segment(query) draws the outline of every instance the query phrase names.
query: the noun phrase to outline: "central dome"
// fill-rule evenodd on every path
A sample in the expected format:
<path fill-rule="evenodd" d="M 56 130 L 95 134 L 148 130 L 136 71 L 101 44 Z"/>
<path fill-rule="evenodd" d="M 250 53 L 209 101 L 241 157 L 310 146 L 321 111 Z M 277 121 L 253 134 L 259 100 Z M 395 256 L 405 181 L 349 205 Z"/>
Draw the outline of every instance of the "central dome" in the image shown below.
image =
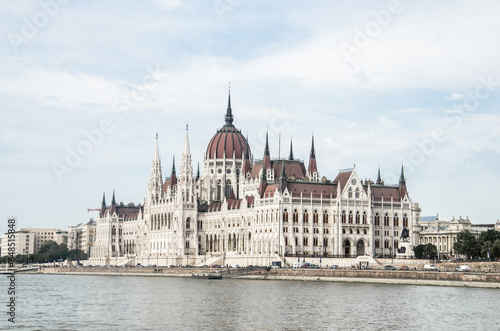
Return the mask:
<path fill-rule="evenodd" d="M 226 124 L 214 135 L 209 144 L 207 149 L 206 156 L 207 159 L 219 159 L 228 158 L 232 159 L 234 154 L 235 159 L 243 159 L 247 150 L 248 145 L 248 152 L 250 155 L 250 148 L 246 139 L 241 133 L 233 124 L 233 117 L 232 113 L 230 96 L 229 94 L 228 107 L 225 117 Z"/>

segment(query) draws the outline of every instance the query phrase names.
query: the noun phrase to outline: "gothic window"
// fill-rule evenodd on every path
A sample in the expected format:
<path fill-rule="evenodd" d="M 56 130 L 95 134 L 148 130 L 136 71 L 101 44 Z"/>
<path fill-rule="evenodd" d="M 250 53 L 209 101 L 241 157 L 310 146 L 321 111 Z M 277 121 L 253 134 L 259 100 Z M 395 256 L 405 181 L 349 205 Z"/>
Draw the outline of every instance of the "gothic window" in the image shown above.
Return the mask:
<path fill-rule="evenodd" d="M 222 199 L 222 195 L 221 197 L 222 192 L 221 191 L 222 189 L 221 184 L 221 180 L 218 180 L 217 183 L 216 199 L 217 201 L 221 201 Z"/>
<path fill-rule="evenodd" d="M 298 246 L 298 239 L 299 238 L 295 237 L 295 246 Z"/>
<path fill-rule="evenodd" d="M 407 214 L 404 214 L 403 219 L 403 225 L 404 227 L 408 227 L 408 219 Z"/>
<path fill-rule="evenodd" d="M 308 223 L 308 214 L 307 210 L 305 210 L 303 216 L 303 221 L 304 223 Z"/>
<path fill-rule="evenodd" d="M 376 213 L 374 218 L 374 222 L 375 226 L 380 226 L 380 217 L 378 213 Z"/>
<path fill-rule="evenodd" d="M 349 213 L 349 223 L 352 224 L 353 222 L 353 215 L 351 210 Z"/>
<path fill-rule="evenodd" d="M 226 199 L 230 199 L 232 190 L 231 182 L 232 181 L 228 180 L 226 182 L 226 188 L 225 193 Z"/>
<path fill-rule="evenodd" d="M 293 222 L 296 223 L 298 222 L 298 213 L 297 209 L 295 209 L 293 215 Z"/>
<path fill-rule="evenodd" d="M 384 244 L 384 248 L 387 249 L 390 247 L 389 244 L 389 240 L 385 240 Z"/>
<path fill-rule="evenodd" d="M 283 213 L 283 222 L 288 222 L 288 212 L 286 208 Z"/>
<path fill-rule="evenodd" d="M 323 241 L 323 245 L 325 248 L 328 247 L 328 238 L 324 238 Z"/>
<path fill-rule="evenodd" d="M 375 248 L 380 248 L 380 243 L 379 239 L 376 239 L 375 242 Z"/>
<path fill-rule="evenodd" d="M 355 194 L 355 198 L 359 198 L 360 196 L 359 188 L 356 188 Z"/>
<path fill-rule="evenodd" d="M 352 198 L 352 187 L 350 187 L 348 191 L 348 198 Z"/>
<path fill-rule="evenodd" d="M 395 214 L 394 217 L 393 223 L 395 227 L 399 226 L 399 222 L 397 214 Z"/>
<path fill-rule="evenodd" d="M 389 226 L 389 217 L 387 212 L 384 217 L 384 226 Z"/>
<path fill-rule="evenodd" d="M 319 242 L 318 238 L 314 237 L 316 238 L 313 238 L 313 246 L 316 247 L 320 245 L 318 244 Z"/>
<path fill-rule="evenodd" d="M 304 246 L 308 246 L 308 238 L 306 237 L 304 238 L 303 239 L 303 244 Z"/>
<path fill-rule="evenodd" d="M 342 222 L 342 223 L 346 223 L 346 214 L 345 210 L 343 211 L 342 212 L 342 216 L 341 214 Z"/>
<path fill-rule="evenodd" d="M 313 216 L 313 223 L 316 223 L 316 225 L 319 221 L 319 215 L 317 210 L 315 210 Z"/>
<path fill-rule="evenodd" d="M 356 213 L 356 224 L 360 224 L 360 214 L 358 210 Z"/>
<path fill-rule="evenodd" d="M 328 212 L 326 211 L 324 211 L 323 218 L 323 222 L 324 224 L 328 224 Z"/>
<path fill-rule="evenodd" d="M 366 212 L 367 211 L 363 212 L 363 224 L 367 224 L 367 216 Z"/>
<path fill-rule="evenodd" d="M 186 229 L 190 229 L 190 223 L 191 219 L 188 217 L 186 220 Z"/>

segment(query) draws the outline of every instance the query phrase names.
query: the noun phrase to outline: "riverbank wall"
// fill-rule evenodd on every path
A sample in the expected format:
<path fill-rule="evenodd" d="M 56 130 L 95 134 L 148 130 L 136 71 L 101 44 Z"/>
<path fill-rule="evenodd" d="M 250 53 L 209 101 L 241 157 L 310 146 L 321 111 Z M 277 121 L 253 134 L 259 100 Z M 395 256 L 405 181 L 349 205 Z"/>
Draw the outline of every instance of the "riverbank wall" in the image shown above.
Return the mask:
<path fill-rule="evenodd" d="M 200 274 L 212 272 L 222 273 L 223 278 L 266 280 L 321 281 L 330 282 L 349 282 L 385 284 L 418 285 L 449 286 L 469 287 L 500 288 L 500 273 L 492 272 L 483 272 L 419 271 L 411 270 L 407 271 L 397 270 L 362 270 L 340 269 L 285 269 L 247 268 L 242 269 L 224 268 L 213 269 L 209 268 L 130 268 L 97 267 L 93 268 L 42 268 L 36 273 L 41 274 L 64 275 L 94 275 L 127 276 L 172 277 L 190 277 L 194 274 Z"/>

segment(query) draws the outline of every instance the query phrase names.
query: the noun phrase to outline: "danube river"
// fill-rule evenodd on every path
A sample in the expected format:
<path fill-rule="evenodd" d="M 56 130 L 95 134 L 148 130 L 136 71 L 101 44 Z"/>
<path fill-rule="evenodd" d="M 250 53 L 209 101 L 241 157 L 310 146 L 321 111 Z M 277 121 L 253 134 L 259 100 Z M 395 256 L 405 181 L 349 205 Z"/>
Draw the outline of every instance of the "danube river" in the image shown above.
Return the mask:
<path fill-rule="evenodd" d="M 3 311 L 0 329 L 43 330 L 500 330 L 500 323 L 498 318 L 500 290 L 489 289 L 321 282 L 241 280 L 232 279 L 214 280 L 185 278 L 149 277 L 17 274 L 16 279 L 16 323 L 14 328 L 6 321 L 8 280 L 3 274 L 0 284 Z"/>

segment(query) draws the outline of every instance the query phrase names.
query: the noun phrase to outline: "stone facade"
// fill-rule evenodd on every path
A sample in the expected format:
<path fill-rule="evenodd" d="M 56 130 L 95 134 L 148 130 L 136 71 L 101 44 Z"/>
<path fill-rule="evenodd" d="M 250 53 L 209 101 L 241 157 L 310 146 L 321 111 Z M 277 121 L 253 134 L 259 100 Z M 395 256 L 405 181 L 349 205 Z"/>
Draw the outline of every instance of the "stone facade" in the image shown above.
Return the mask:
<path fill-rule="evenodd" d="M 86 223 L 81 223 L 76 226 L 70 226 L 68 229 L 68 249 L 71 250 L 77 249 L 81 250 L 86 253 L 89 253 L 90 249 L 94 245 L 96 237 L 96 229 L 97 221 L 91 220 Z"/>
<path fill-rule="evenodd" d="M 454 218 L 450 221 L 439 219 L 439 216 L 422 218 L 418 224 L 420 228 L 419 231 L 419 238 L 416 245 L 422 244 L 424 245 L 430 243 L 437 247 L 441 258 L 446 257 L 456 257 L 456 253 L 454 249 L 454 244 L 457 240 L 457 236 L 459 232 L 467 230 L 469 231 L 477 237 L 481 236 L 481 233 L 491 229 L 492 230 L 500 231 L 500 221 L 497 221 L 496 224 L 472 224 L 468 217 L 464 219 L 463 217 Z"/>
<path fill-rule="evenodd" d="M 54 241 L 59 244 L 67 243 L 68 237 L 68 232 L 57 229 L 44 229 L 22 228 L 15 231 L 15 244 L 16 250 L 15 254 L 27 255 L 36 254 L 45 241 Z M 2 244 L 1 255 L 3 256 L 8 255 L 8 247 L 7 232 L 2 238 Z"/>
<path fill-rule="evenodd" d="M 407 233 L 405 248 L 411 248 L 418 239 L 419 204 L 413 202 L 408 193 L 403 168 L 398 185 L 385 185 L 379 173 L 377 181 L 361 180 L 355 169 L 341 170 L 333 181 L 321 176 L 317 167 L 313 136 L 308 167 L 301 161 L 294 158 L 292 145 L 287 159 L 271 159 L 267 136 L 263 159 L 254 160 L 247 140 L 233 124 L 231 101 L 229 97 L 224 126 L 212 137 L 205 154 L 202 174 L 193 172 L 187 126 L 179 174 L 176 170 L 174 161 L 170 176 L 163 181 L 157 136 L 145 203 L 137 206 L 117 206 L 114 195 L 110 206 L 106 205 L 104 196 L 96 230 L 96 242 L 91 252 L 91 265 L 108 264 L 119 265 L 140 263 L 144 265 L 214 264 L 267 265 L 272 261 L 317 256 L 331 257 L 384 256 L 400 254 L 402 234 Z M 412 250 L 403 253 L 411 257 Z"/>

